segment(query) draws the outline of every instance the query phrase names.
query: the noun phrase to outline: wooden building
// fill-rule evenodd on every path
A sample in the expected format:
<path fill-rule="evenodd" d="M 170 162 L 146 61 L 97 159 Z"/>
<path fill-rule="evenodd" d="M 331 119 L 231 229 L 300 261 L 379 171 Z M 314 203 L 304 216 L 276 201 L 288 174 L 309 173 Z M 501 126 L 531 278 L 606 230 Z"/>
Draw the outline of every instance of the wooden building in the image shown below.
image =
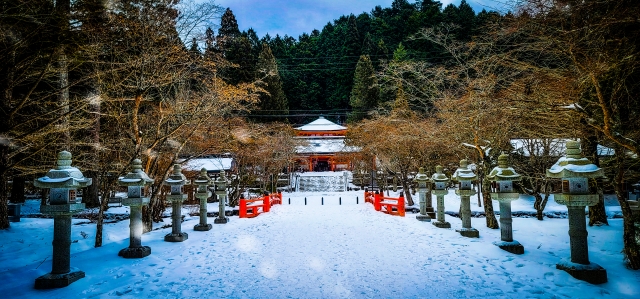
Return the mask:
<path fill-rule="evenodd" d="M 296 170 L 301 171 L 331 171 L 352 170 L 352 165 L 350 158 L 350 154 L 357 152 L 357 148 L 346 146 L 344 140 L 348 128 L 332 122 L 321 116 L 316 120 L 303 126 L 296 128 L 298 138 L 304 141 L 303 145 L 299 146 L 296 150 L 297 155 L 296 160 Z"/>

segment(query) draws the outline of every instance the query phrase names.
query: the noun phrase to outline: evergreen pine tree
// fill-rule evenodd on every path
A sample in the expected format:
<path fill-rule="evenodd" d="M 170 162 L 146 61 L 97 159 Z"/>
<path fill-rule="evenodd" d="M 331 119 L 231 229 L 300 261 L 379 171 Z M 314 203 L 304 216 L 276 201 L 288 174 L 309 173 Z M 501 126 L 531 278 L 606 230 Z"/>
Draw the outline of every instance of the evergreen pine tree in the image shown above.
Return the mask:
<path fill-rule="evenodd" d="M 209 59 L 213 59 L 213 58 L 217 52 L 218 53 L 217 48 L 216 50 L 215 38 L 213 30 L 209 27 L 208 27 L 205 32 L 205 43 L 204 56 Z"/>
<path fill-rule="evenodd" d="M 217 42 L 217 47 L 222 53 L 226 52 L 228 44 L 234 39 L 240 36 L 240 33 L 237 21 L 231 9 L 227 8 L 225 12 L 221 18 L 221 25 L 218 30 L 218 34 L 216 38 Z"/>
<path fill-rule="evenodd" d="M 394 62 L 401 62 L 406 60 L 408 55 L 406 50 L 402 43 L 399 43 L 397 49 L 395 50 L 393 54 L 393 58 Z"/>
<path fill-rule="evenodd" d="M 222 67 L 220 73 L 224 80 L 228 83 L 234 85 L 241 83 L 248 83 L 253 80 L 255 72 L 255 57 L 248 34 L 244 36 L 240 33 L 236 19 L 231 9 L 227 8 L 221 19 L 221 24 L 216 38 L 217 44 L 217 49 L 230 64 Z"/>
<path fill-rule="evenodd" d="M 375 46 L 372 39 L 371 35 L 368 31 L 365 35 L 362 46 L 362 55 L 373 55 L 375 52 Z"/>
<path fill-rule="evenodd" d="M 259 101 L 257 113 L 261 115 L 288 115 L 288 103 L 282 88 L 282 82 L 278 70 L 276 60 L 268 44 L 264 43 L 262 46 L 262 50 L 258 58 L 257 69 L 257 85 L 263 89 L 264 91 L 259 92 Z M 272 121 L 284 119 L 284 117 L 273 117 L 269 118 L 265 117 L 261 117 L 257 119 L 261 119 L 267 121 Z"/>
<path fill-rule="evenodd" d="M 351 93 L 350 100 L 350 104 L 353 109 L 353 111 L 349 118 L 349 121 L 357 121 L 366 117 L 368 111 L 377 107 L 379 100 L 379 89 L 377 80 L 373 66 L 369 56 L 365 55 L 361 55 L 356 67 L 354 79 L 354 84 Z"/>
<path fill-rule="evenodd" d="M 456 37 L 461 40 L 469 40 L 471 37 L 474 29 L 475 19 L 475 13 L 471 6 L 465 1 L 467 0 L 462 0 L 458 8 L 458 24 L 460 28 Z"/>

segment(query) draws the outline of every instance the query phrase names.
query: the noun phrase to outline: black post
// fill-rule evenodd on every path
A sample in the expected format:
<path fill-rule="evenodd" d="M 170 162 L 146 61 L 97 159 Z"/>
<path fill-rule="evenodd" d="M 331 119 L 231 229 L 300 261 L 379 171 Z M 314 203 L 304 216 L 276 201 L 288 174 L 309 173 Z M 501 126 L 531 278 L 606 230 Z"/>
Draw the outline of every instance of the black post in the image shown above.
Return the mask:
<path fill-rule="evenodd" d="M 339 197 L 339 205 L 341 205 L 341 197 Z"/>
<path fill-rule="evenodd" d="M 360 198 L 356 197 L 356 204 L 359 204 L 359 199 Z"/>
<path fill-rule="evenodd" d="M 291 205 L 291 200 L 289 197 L 288 200 L 289 205 Z"/>
<path fill-rule="evenodd" d="M 324 200 L 322 196 L 321 201 L 321 205 L 325 204 L 324 203 Z"/>
<path fill-rule="evenodd" d="M 307 205 L 307 198 L 305 196 L 304 202 L 305 200 L 305 205 Z"/>

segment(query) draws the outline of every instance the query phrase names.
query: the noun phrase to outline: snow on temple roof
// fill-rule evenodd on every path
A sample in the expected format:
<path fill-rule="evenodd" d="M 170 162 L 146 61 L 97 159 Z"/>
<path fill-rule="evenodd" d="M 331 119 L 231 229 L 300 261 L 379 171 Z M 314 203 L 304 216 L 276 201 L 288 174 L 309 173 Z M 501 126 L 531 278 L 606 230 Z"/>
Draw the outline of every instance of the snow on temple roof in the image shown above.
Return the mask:
<path fill-rule="evenodd" d="M 318 119 L 310 123 L 300 127 L 296 128 L 297 130 L 304 131 L 333 131 L 346 130 L 347 128 L 343 126 L 334 123 L 326 119 L 322 116 L 321 115 Z"/>
<path fill-rule="evenodd" d="M 545 150 L 544 142 L 545 142 L 550 156 L 564 156 L 566 148 L 566 142 L 570 139 L 551 139 L 547 140 L 537 139 L 511 139 L 511 144 L 514 148 L 515 151 L 527 157 L 531 155 L 530 149 L 533 149 L 535 155 L 542 155 Z M 598 144 L 597 147 L 598 156 L 612 156 L 615 154 L 615 150 L 611 148 Z"/>
<path fill-rule="evenodd" d="M 299 146 L 295 149 L 298 154 L 322 154 L 337 153 L 356 152 L 360 150 L 355 147 L 350 146 L 346 146 L 344 142 L 344 138 L 310 138 L 306 140 L 307 144 Z"/>
<path fill-rule="evenodd" d="M 198 171 L 204 167 L 208 172 L 216 172 L 222 170 L 229 170 L 232 168 L 233 158 L 227 158 L 213 157 L 211 158 L 197 158 L 191 159 L 184 165 L 186 169 Z"/>

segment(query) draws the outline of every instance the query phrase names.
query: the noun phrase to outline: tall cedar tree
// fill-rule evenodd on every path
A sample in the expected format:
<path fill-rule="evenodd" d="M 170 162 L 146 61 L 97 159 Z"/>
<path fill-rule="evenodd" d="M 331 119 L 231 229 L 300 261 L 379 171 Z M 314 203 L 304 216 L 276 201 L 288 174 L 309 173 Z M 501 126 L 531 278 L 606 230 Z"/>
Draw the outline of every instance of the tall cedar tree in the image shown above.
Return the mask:
<path fill-rule="evenodd" d="M 226 82 L 232 85 L 236 85 L 242 83 L 249 83 L 253 81 L 254 73 L 255 57 L 250 40 L 248 36 L 243 36 L 239 30 L 237 21 L 231 9 L 227 8 L 221 19 L 221 24 L 216 38 L 218 50 L 229 63 L 223 66 L 220 73 Z"/>
<path fill-rule="evenodd" d="M 264 43 L 262 46 L 262 50 L 258 57 L 257 70 L 257 80 L 256 85 L 262 88 L 262 91 L 259 91 L 259 109 L 255 112 L 263 116 L 258 118 L 268 121 L 274 121 L 283 119 L 283 117 L 277 117 L 279 116 L 283 116 L 288 114 L 288 106 L 287 99 L 282 89 L 282 82 L 278 70 L 276 60 L 268 44 Z M 269 115 L 276 116 L 276 117 L 268 117 Z"/>
<path fill-rule="evenodd" d="M 216 37 L 216 45 L 219 51 L 225 53 L 227 47 L 231 40 L 239 37 L 240 33 L 237 21 L 233 12 L 230 8 L 227 8 L 225 12 L 221 18 L 221 25 L 218 30 L 218 34 Z"/>
<path fill-rule="evenodd" d="M 379 102 L 380 94 L 378 84 L 373 65 L 368 55 L 361 55 L 355 70 L 354 83 L 350 98 L 350 103 L 353 110 L 349 118 L 349 121 L 358 121 L 366 117 L 369 111 L 376 108 Z"/>

